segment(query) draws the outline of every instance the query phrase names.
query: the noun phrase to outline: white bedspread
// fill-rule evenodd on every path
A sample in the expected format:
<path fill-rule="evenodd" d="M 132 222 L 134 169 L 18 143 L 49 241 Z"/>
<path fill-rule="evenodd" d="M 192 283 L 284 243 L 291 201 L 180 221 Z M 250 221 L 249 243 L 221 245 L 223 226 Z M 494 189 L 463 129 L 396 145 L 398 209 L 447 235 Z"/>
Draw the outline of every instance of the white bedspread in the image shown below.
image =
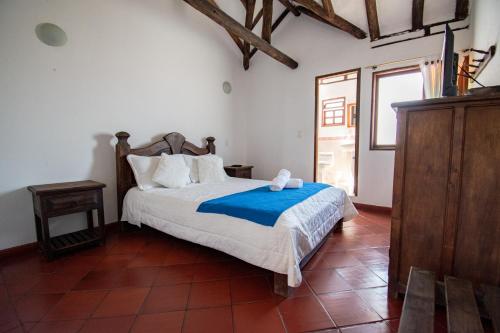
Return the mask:
<path fill-rule="evenodd" d="M 157 188 L 147 191 L 142 191 L 137 188 L 130 189 L 125 197 L 122 220 L 139 226 L 144 224 L 176 237 L 216 249 L 255 265 L 272 271 L 288 275 L 288 285 L 294 287 L 299 286 L 302 280 L 300 265 L 300 260 L 315 247 L 342 216 L 346 222 L 358 214 L 350 199 L 343 190 L 333 187 L 325 189 L 285 211 L 279 218 L 274 227 L 264 226 L 250 221 L 219 214 L 199 213 L 195 210 L 204 201 L 271 184 L 267 181 L 252 180 L 229 177 L 226 182 L 214 184 L 191 184 L 184 188 L 178 189 Z"/>

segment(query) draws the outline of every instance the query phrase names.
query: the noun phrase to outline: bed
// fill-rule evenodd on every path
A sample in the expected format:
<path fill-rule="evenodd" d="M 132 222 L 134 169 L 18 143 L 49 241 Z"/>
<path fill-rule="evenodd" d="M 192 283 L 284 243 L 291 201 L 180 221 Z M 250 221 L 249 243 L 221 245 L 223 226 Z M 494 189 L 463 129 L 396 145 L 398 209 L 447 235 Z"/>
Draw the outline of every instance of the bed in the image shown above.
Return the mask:
<path fill-rule="evenodd" d="M 357 215 L 356 210 L 344 190 L 333 187 L 327 188 L 288 209 L 280 215 L 273 228 L 226 215 L 197 212 L 198 206 L 205 201 L 258 188 L 271 183 L 266 181 L 227 177 L 227 182 L 212 184 L 192 184 L 180 189 L 157 188 L 146 191 L 139 190 L 135 185 L 135 180 L 126 158 L 128 154 L 155 156 L 163 153 L 196 155 L 215 154 L 214 137 L 208 137 L 206 146 L 201 148 L 189 142 L 180 133 L 170 133 L 161 140 L 142 148 L 132 149 L 128 143 L 129 134 L 125 132 L 116 133 L 118 140 L 116 148 L 118 210 L 121 221 L 138 226 L 145 225 L 179 238 L 224 252 L 254 265 L 274 272 L 274 292 L 286 297 L 290 287 L 298 287 L 302 280 L 301 269 L 324 242 L 330 233 L 341 226 L 344 220 L 348 220 Z"/>

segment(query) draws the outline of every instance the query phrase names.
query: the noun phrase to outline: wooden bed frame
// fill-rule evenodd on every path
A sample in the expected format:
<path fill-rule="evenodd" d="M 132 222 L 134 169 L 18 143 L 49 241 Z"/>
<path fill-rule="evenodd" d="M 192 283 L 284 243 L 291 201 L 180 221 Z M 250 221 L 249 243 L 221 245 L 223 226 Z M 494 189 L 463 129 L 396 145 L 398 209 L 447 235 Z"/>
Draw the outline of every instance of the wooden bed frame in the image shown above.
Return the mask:
<path fill-rule="evenodd" d="M 216 150 L 214 142 L 216 138 L 212 137 L 206 137 L 206 145 L 203 149 L 185 140 L 185 138 L 181 133 L 173 132 L 168 134 L 158 141 L 140 148 L 131 148 L 128 142 L 130 134 L 122 131 L 115 134 L 118 139 L 116 146 L 116 165 L 117 187 L 117 206 L 118 216 L 121 220 L 123 201 L 128 190 L 137 185 L 131 168 L 127 160 L 127 155 L 132 154 L 143 156 L 158 156 L 162 153 L 171 154 L 185 154 L 198 156 L 208 154 L 215 154 Z M 290 289 L 287 282 L 287 275 L 274 272 L 274 292 L 279 295 L 287 297 Z M 327 239 L 331 232 L 342 229 L 343 219 L 340 219 L 332 229 L 310 253 L 301 260 L 300 267 L 303 268 L 324 243 Z M 124 230 L 124 222 L 121 222 L 122 226 L 122 230 Z"/>

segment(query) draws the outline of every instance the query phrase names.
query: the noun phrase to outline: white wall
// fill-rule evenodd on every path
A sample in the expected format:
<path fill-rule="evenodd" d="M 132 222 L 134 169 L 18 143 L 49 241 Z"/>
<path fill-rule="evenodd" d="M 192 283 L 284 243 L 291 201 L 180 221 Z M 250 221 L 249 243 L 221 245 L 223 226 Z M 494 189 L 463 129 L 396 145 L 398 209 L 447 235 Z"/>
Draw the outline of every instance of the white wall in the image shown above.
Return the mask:
<path fill-rule="evenodd" d="M 114 133 L 120 130 L 130 131 L 132 146 L 144 144 L 171 131 L 181 132 L 192 142 L 200 144 L 203 137 L 215 135 L 218 152 L 230 163 L 245 162 L 245 139 L 238 126 L 243 122 L 239 111 L 240 91 L 233 74 L 240 71 L 241 63 L 239 52 L 223 30 L 182 1 L 160 0 L 93 0 L 77 1 L 55 0 L 36 1 L 24 0 L 8 0 L 0 2 L 0 249 L 35 241 L 35 234 L 31 198 L 26 185 L 77 180 L 91 178 L 105 183 L 105 212 L 107 222 L 117 221 L 115 188 Z M 49 47 L 39 42 L 34 33 L 35 26 L 42 22 L 52 22 L 62 27 L 68 35 L 68 45 L 59 48 Z M 51 225 L 55 234 L 79 227 L 83 222 L 81 215 L 70 218 L 55 219 Z M 233 83 L 233 94 L 225 95 L 222 91 L 222 83 L 226 79 Z M 228 0 L 228 6 L 242 6 L 238 1 Z"/>
<path fill-rule="evenodd" d="M 486 86 L 500 85 L 500 21 L 497 16 L 500 12 L 500 0 L 477 0 L 473 2 L 471 18 L 472 24 L 472 42 L 473 48 L 483 50 L 488 50 L 491 45 L 496 45 L 497 49 L 497 54 L 496 54 L 477 78 L 477 80 Z"/>
<path fill-rule="evenodd" d="M 288 16 L 273 35 L 273 45 L 298 61 L 299 67 L 294 71 L 282 65 L 260 52 L 254 57 L 249 71 L 242 75 L 242 84 L 250 93 L 246 101 L 247 127 L 247 161 L 254 165 L 255 177 L 269 179 L 282 167 L 289 168 L 293 175 L 311 181 L 313 177 L 314 125 L 314 84 L 316 76 L 362 67 L 361 82 L 359 176 L 359 193 L 355 201 L 376 205 L 391 206 L 394 151 L 370 151 L 369 147 L 372 70 L 363 67 L 385 62 L 435 54 L 440 54 L 443 35 L 439 35 L 371 50 L 369 40 L 357 40 L 347 34 L 329 27 L 302 15 L 298 18 Z M 456 32 L 456 50 L 469 47 L 469 30 Z"/>

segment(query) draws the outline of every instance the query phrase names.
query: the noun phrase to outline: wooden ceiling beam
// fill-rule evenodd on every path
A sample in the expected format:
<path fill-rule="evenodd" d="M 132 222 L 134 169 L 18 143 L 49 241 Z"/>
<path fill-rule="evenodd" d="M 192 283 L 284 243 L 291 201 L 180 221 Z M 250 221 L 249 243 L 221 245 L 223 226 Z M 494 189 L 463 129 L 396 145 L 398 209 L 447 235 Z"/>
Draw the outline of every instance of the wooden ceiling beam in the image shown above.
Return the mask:
<path fill-rule="evenodd" d="M 253 29 L 254 15 L 256 1 L 254 0 L 246 0 L 246 9 L 245 24 L 245 28 L 246 28 L 251 31 Z M 248 70 L 249 66 L 250 56 L 250 43 L 246 41 L 244 42 L 243 51 L 243 66 L 245 70 Z"/>
<path fill-rule="evenodd" d="M 244 45 L 242 41 L 234 34 L 228 30 L 226 28 L 226 30 L 235 43 L 242 53 L 243 53 L 243 49 Z M 208 0 L 211 4 L 217 7 L 219 7 L 218 6 L 215 1 L 216 0 Z M 246 0 L 241 0 L 244 1 Z"/>
<path fill-rule="evenodd" d="M 263 16 L 263 8 L 261 8 L 255 17 L 253 21 L 251 30 L 253 30 Z"/>
<path fill-rule="evenodd" d="M 292 12 L 287 8 L 285 8 L 285 9 L 280 15 L 274 22 L 272 25 L 271 32 L 274 32 L 275 30 L 289 13 Z M 255 54 L 257 52 L 257 48 L 254 47 L 251 51 L 250 54 L 250 58 L 252 58 Z"/>
<path fill-rule="evenodd" d="M 271 43 L 272 24 L 273 6 L 273 0 L 263 0 L 263 14 L 262 35 L 261 34 L 262 38 L 263 39 L 269 43 Z"/>
<path fill-rule="evenodd" d="M 423 22 L 424 4 L 424 0 L 413 0 L 412 5 L 412 31 L 414 31 L 419 30 L 423 28 Z"/>
<path fill-rule="evenodd" d="M 298 16 L 300 15 L 300 11 L 296 8 L 296 6 L 292 4 L 289 0 L 279 0 L 283 5 L 284 6 L 296 16 Z"/>
<path fill-rule="evenodd" d="M 456 0 L 455 18 L 458 20 L 463 20 L 468 17 L 469 11 L 469 0 Z"/>
<path fill-rule="evenodd" d="M 293 0 L 301 5 L 297 7 L 303 13 L 331 26 L 335 27 L 348 33 L 359 39 L 363 39 L 366 38 L 366 33 L 361 29 L 338 15 L 334 14 L 330 17 L 324 8 L 313 0 Z"/>
<path fill-rule="evenodd" d="M 183 0 L 196 9 L 210 18 L 215 22 L 240 38 L 244 41 L 254 46 L 261 51 L 278 61 L 293 69 L 298 68 L 298 63 L 294 60 L 262 39 L 251 31 L 242 25 L 223 11 L 206 0 Z"/>
<path fill-rule="evenodd" d="M 331 17 L 335 14 L 332 3 L 332 0 L 322 0 L 323 7 L 329 17 Z"/>
<path fill-rule="evenodd" d="M 378 17 L 376 4 L 376 0 L 365 0 L 366 11 L 367 15 L 367 19 L 369 28 L 369 32 L 371 41 L 374 41 L 380 38 L 380 31 Z"/>

